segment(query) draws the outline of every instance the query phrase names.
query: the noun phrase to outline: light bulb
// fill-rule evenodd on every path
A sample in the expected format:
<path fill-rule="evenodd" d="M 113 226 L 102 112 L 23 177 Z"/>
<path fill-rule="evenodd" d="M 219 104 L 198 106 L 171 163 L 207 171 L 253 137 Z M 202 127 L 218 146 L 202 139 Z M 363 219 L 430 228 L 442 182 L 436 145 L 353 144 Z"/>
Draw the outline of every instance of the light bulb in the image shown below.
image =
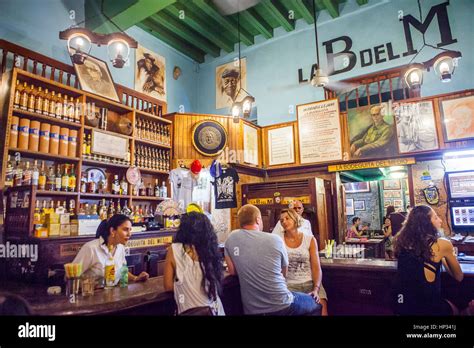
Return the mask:
<path fill-rule="evenodd" d="M 449 73 L 450 69 L 449 64 L 445 61 L 444 61 L 440 64 L 439 69 L 439 70 L 441 74 L 448 73 Z"/>
<path fill-rule="evenodd" d="M 416 84 L 420 82 L 420 79 L 416 71 L 412 71 L 414 72 L 411 72 L 410 77 L 410 81 L 412 84 Z"/>
<path fill-rule="evenodd" d="M 79 46 L 83 46 L 84 44 L 84 40 L 80 37 L 78 37 L 76 41 L 77 45 Z"/>
<path fill-rule="evenodd" d="M 232 108 L 232 116 L 235 117 L 239 117 L 240 113 L 240 106 L 238 105 L 234 105 Z"/>

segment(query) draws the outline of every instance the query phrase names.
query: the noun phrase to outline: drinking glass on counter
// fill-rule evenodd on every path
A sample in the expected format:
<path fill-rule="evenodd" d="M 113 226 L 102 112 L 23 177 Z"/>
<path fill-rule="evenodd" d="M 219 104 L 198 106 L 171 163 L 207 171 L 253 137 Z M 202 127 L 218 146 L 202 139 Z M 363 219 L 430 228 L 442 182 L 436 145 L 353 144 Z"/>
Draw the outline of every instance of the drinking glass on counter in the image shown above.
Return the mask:
<path fill-rule="evenodd" d="M 78 295 L 79 293 L 81 276 L 82 272 L 82 264 L 74 263 L 69 263 L 64 265 L 66 277 L 66 294 L 69 298 L 72 295 Z"/>
<path fill-rule="evenodd" d="M 90 296 L 94 295 L 95 283 L 96 283 L 95 278 L 96 277 L 91 274 L 87 275 L 85 273 L 82 277 L 82 296 Z"/>

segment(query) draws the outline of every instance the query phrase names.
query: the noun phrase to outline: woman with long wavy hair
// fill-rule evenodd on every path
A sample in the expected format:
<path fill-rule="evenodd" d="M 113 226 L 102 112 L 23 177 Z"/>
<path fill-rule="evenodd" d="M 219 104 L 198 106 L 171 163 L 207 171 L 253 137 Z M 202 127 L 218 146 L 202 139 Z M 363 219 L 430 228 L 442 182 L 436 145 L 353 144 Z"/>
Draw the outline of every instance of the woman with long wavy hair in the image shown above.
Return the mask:
<path fill-rule="evenodd" d="M 458 314 L 457 308 L 451 303 L 441 297 L 441 264 L 443 264 L 449 274 L 459 282 L 463 279 L 463 274 L 459 263 L 456 257 L 452 243 L 447 239 L 442 237 L 440 233 L 442 221 L 433 209 L 424 205 L 420 205 L 413 208 L 408 217 L 402 229 L 394 239 L 394 253 L 398 260 L 398 272 L 396 297 L 395 301 L 397 314 L 406 315 L 449 315 Z"/>
<path fill-rule="evenodd" d="M 179 314 L 196 315 L 224 315 L 223 307 L 219 297 L 223 275 L 222 255 L 219 251 L 216 234 L 210 221 L 204 214 L 194 212 L 182 215 L 180 226 L 166 257 L 164 275 L 164 286 L 166 291 L 173 291 Z"/>

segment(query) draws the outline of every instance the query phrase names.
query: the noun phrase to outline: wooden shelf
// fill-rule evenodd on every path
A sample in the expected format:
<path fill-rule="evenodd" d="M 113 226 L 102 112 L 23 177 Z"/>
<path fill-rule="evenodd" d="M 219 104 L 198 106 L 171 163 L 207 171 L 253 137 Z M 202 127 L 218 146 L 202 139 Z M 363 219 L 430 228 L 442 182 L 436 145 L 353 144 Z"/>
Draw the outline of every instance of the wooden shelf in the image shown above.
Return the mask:
<path fill-rule="evenodd" d="M 164 171 L 152 169 L 140 167 L 138 167 L 139 170 L 144 173 L 153 174 L 164 174 L 169 175 L 169 173 L 168 171 Z"/>
<path fill-rule="evenodd" d="M 38 190 L 36 192 L 37 197 L 38 196 L 77 196 L 78 194 L 78 192 L 72 192 L 56 191 Z"/>
<path fill-rule="evenodd" d="M 110 135 L 117 136 L 129 139 L 133 139 L 131 138 L 133 137 L 125 135 L 120 133 L 108 131 L 107 130 L 103 130 L 97 127 L 95 127 L 84 125 L 84 129 L 87 130 L 96 130 Z"/>
<path fill-rule="evenodd" d="M 159 115 L 154 115 L 150 113 L 143 111 L 139 110 L 135 110 L 136 115 L 140 117 L 146 117 L 151 119 L 155 121 L 161 122 L 167 124 L 172 124 L 172 122 L 168 120 L 158 116 Z"/>
<path fill-rule="evenodd" d="M 29 118 L 39 120 L 43 120 L 56 125 L 63 125 L 79 129 L 81 128 L 81 124 L 73 122 L 67 121 L 49 116 L 36 113 L 19 109 L 13 109 L 13 113 L 19 115 L 23 115 Z"/>
<path fill-rule="evenodd" d="M 166 198 L 161 197 L 147 196 L 131 196 L 132 200 L 139 200 L 156 201 L 161 201 L 169 199 L 168 197 Z"/>
<path fill-rule="evenodd" d="M 83 92 L 86 96 L 86 103 L 90 102 L 91 100 L 95 102 L 96 106 L 100 107 L 104 107 L 120 114 L 125 114 L 131 112 L 133 112 L 134 109 L 126 105 L 120 103 L 111 99 L 106 98 L 87 92 Z"/>
<path fill-rule="evenodd" d="M 61 162 L 79 162 L 79 158 L 75 157 L 64 156 L 38 152 L 34 151 L 20 149 L 16 148 L 11 148 L 11 147 L 7 150 L 10 152 L 18 152 L 25 155 L 25 157 L 32 156 L 39 159 L 51 160 Z"/>
<path fill-rule="evenodd" d="M 128 195 L 118 195 L 107 193 L 108 194 L 90 193 L 81 193 L 80 196 L 82 198 L 101 198 L 120 199 L 128 199 L 131 197 Z"/>
<path fill-rule="evenodd" d="M 135 141 L 135 143 L 138 143 L 152 146 L 167 149 L 171 149 L 171 146 L 167 145 L 152 141 L 138 138 L 136 138 Z"/>
<path fill-rule="evenodd" d="M 127 169 L 132 166 L 130 165 L 122 164 L 118 164 L 110 162 L 94 161 L 96 160 L 83 159 L 82 162 L 83 165 L 92 165 L 101 167 L 118 168 L 122 168 Z"/>

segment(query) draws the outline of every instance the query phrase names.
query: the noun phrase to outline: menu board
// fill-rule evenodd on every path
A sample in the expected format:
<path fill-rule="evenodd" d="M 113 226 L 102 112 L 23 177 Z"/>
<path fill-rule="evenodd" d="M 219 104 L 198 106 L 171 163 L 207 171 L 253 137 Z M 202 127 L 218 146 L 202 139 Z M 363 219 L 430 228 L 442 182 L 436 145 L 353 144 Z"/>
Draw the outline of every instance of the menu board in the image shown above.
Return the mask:
<path fill-rule="evenodd" d="M 100 130 L 93 129 L 92 134 L 92 140 L 91 153 L 109 156 L 122 159 L 127 159 L 127 154 L 129 145 L 128 143 L 128 139 L 119 135 L 112 135 L 112 134 L 99 131 Z"/>
<path fill-rule="evenodd" d="M 343 156 L 342 152 L 341 129 L 339 114 L 339 107 L 337 98 L 329 100 L 301 105 L 297 105 L 297 111 L 299 135 L 300 159 L 300 163 L 316 163 L 342 160 Z"/>
<path fill-rule="evenodd" d="M 269 160 L 269 165 L 276 165 L 294 163 L 294 147 L 293 126 L 288 126 L 280 128 L 272 129 L 268 130 L 268 138 Z"/>

